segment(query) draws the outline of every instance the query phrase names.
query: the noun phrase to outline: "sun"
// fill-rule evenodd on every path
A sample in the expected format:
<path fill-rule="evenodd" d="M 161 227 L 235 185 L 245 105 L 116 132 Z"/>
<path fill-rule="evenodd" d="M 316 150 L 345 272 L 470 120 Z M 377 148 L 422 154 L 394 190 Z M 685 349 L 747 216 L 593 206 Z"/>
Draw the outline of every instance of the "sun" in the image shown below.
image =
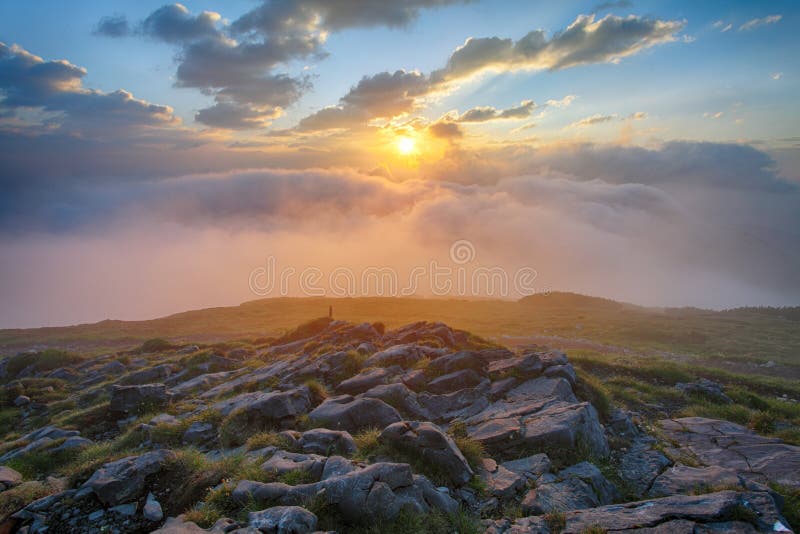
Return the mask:
<path fill-rule="evenodd" d="M 408 155 L 414 152 L 416 147 L 416 143 L 414 139 L 410 137 L 402 136 L 397 139 L 396 144 L 397 149 L 400 154 L 404 155 Z"/>

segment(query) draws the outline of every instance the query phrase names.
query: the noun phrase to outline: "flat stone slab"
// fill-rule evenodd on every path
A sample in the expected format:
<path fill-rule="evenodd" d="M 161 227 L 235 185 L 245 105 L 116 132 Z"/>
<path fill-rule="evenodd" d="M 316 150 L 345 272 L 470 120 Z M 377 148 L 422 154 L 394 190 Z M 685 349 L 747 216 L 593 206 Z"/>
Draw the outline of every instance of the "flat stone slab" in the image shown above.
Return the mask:
<path fill-rule="evenodd" d="M 734 470 L 741 476 L 760 483 L 772 482 L 796 489 L 800 488 L 800 447 L 787 444 L 779 439 L 761 436 L 741 425 L 721 420 L 696 417 L 660 420 L 665 437 L 678 445 L 672 452 L 678 455 L 687 454 L 695 457 L 706 466 L 717 466 Z"/>
<path fill-rule="evenodd" d="M 565 524 L 562 529 L 552 530 L 545 516 L 524 517 L 513 522 L 507 519 L 489 522 L 485 534 L 523 534 L 561 532 L 567 534 L 580 534 L 592 528 L 605 531 L 673 534 L 678 533 L 711 532 L 765 532 L 788 531 L 787 522 L 780 514 L 771 496 L 765 492 L 745 492 L 724 491 L 700 496 L 678 496 L 565 512 Z M 745 508 L 753 515 L 746 521 L 743 516 Z"/>

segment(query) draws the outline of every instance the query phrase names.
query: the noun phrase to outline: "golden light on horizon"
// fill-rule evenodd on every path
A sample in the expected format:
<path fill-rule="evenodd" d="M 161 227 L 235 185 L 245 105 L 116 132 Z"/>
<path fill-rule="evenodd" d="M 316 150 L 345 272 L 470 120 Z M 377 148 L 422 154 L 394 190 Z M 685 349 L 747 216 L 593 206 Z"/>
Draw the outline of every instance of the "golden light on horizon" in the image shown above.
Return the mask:
<path fill-rule="evenodd" d="M 396 146 L 399 153 L 403 155 L 410 155 L 415 151 L 416 147 L 416 142 L 413 138 L 405 136 L 400 136 L 396 141 Z"/>

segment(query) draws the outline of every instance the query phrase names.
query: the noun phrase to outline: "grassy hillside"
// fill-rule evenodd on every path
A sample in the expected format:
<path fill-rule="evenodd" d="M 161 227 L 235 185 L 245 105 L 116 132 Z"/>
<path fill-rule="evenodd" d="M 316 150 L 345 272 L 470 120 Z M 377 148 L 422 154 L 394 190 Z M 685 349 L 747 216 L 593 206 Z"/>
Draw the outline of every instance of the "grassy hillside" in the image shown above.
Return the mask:
<path fill-rule="evenodd" d="M 161 337 L 176 341 L 210 342 L 230 339 L 275 336 L 304 321 L 327 314 L 329 306 L 333 306 L 335 318 L 353 321 L 382 321 L 391 327 L 420 320 L 442 321 L 486 337 L 500 337 L 503 343 L 546 343 L 553 346 L 575 346 L 576 340 L 601 345 L 600 350 L 615 352 L 623 349 L 709 363 L 777 362 L 792 374 L 800 369 L 800 324 L 796 308 L 749 308 L 719 312 L 692 308 L 670 309 L 646 308 L 599 298 L 563 293 L 554 293 L 515 301 L 483 300 L 368 298 L 346 299 L 310 298 L 263 299 L 234 306 L 191 311 L 147 321 L 104 321 L 93 324 L 52 328 L 0 330 L 0 352 L 11 353 L 30 347 L 52 346 L 90 352 L 134 346 L 147 339 Z"/>

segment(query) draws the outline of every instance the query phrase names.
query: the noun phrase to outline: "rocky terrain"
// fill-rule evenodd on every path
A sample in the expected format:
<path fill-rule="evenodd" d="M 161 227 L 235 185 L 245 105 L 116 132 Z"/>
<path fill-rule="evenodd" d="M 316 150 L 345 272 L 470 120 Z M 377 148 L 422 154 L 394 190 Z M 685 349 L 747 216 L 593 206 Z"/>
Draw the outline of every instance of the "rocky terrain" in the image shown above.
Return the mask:
<path fill-rule="evenodd" d="M 0 532 L 307 533 L 321 531 L 352 532 L 569 533 L 626 532 L 790 532 L 783 492 L 800 490 L 800 448 L 727 421 L 696 417 L 650 420 L 598 401 L 590 381 L 579 375 L 563 352 L 536 347 L 509 350 L 440 323 L 419 322 L 386 332 L 382 324 L 356 324 L 320 318 L 276 339 L 262 339 L 243 346 L 174 346 L 156 339 L 134 350 L 92 358 L 48 351 L 20 354 L 0 361 L 0 379 L 7 411 L 0 448 Z M 681 391 L 726 395 L 712 381 L 681 384 Z"/>

